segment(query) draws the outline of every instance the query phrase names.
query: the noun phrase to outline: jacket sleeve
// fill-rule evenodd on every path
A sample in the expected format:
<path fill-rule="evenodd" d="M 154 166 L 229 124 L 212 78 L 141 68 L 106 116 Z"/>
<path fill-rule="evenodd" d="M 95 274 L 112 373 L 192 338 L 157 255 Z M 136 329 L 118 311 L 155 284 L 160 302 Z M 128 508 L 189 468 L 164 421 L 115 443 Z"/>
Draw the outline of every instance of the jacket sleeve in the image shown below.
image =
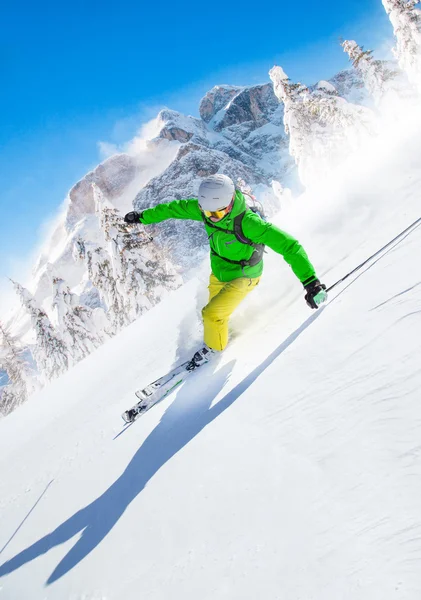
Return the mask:
<path fill-rule="evenodd" d="M 173 218 L 178 219 L 202 221 L 201 213 L 197 199 L 187 199 L 185 200 L 175 200 L 171 202 L 159 204 L 152 208 L 146 209 L 141 213 L 140 222 L 145 225 L 162 222 L 162 221 Z"/>
<path fill-rule="evenodd" d="M 306 285 L 317 278 L 315 270 L 302 246 L 295 238 L 268 222 L 264 221 L 256 214 L 250 212 L 245 215 L 242 224 L 244 235 L 255 243 L 265 245 L 283 256 L 284 260 L 290 265 L 294 273 L 301 282 Z"/>

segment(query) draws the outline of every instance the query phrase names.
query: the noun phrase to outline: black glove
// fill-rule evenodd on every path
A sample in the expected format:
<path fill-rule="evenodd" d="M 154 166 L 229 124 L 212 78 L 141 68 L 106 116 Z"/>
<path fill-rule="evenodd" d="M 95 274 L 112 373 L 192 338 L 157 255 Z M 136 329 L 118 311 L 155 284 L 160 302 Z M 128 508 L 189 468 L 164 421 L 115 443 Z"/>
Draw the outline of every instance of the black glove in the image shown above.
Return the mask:
<path fill-rule="evenodd" d="M 313 309 L 317 309 L 321 303 L 325 302 L 327 298 L 326 287 L 326 285 L 319 283 L 321 282 L 317 279 L 304 286 L 305 290 L 306 290 L 305 299 L 308 306 Z"/>
<path fill-rule="evenodd" d="M 124 220 L 126 223 L 131 224 L 140 223 L 140 218 L 142 213 L 137 212 L 135 211 L 131 211 L 125 215 Z"/>

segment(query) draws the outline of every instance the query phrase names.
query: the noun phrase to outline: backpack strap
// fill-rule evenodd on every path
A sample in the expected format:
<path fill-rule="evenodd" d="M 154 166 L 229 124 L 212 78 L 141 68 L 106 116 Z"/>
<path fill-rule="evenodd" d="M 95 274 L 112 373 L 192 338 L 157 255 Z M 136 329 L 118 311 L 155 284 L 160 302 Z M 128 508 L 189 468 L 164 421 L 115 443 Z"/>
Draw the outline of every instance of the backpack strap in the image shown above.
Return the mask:
<path fill-rule="evenodd" d="M 238 215 L 234 218 L 234 235 L 236 236 L 237 240 L 244 244 L 254 246 L 258 246 L 251 241 L 253 240 L 251 240 L 244 235 L 242 227 L 242 222 L 245 215 L 246 211 L 244 211 Z"/>

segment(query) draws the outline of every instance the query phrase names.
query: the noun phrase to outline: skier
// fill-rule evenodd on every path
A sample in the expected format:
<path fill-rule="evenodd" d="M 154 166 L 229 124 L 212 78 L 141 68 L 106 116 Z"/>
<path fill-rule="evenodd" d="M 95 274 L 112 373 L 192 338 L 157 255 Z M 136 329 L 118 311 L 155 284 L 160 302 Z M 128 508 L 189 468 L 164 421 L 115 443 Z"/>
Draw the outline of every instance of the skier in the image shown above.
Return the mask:
<path fill-rule="evenodd" d="M 320 283 L 310 262 L 303 248 L 296 239 L 265 220 L 248 207 L 241 191 L 235 189 L 233 181 L 227 175 L 217 174 L 203 179 L 199 188 L 198 199 L 177 200 L 138 212 L 134 211 L 127 213 L 123 219 L 129 224 L 141 223 L 147 225 L 161 222 L 170 218 L 203 221 L 209 240 L 211 256 L 211 271 L 209 287 L 209 301 L 202 311 L 204 330 L 204 346 L 194 354 L 187 368 L 193 370 L 205 363 L 216 353 L 224 350 L 228 342 L 228 324 L 229 318 L 235 309 L 247 295 L 259 284 L 263 269 L 263 252 L 266 245 L 276 252 L 282 255 L 306 290 L 305 299 L 310 308 L 315 309 L 327 299 L 326 286 Z"/>

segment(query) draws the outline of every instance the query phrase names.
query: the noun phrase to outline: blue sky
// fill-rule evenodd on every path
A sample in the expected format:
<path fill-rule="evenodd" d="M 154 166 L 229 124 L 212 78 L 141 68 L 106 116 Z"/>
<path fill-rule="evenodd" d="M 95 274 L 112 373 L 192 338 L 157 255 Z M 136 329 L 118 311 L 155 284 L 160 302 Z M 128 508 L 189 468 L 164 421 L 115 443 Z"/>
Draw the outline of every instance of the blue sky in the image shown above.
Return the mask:
<path fill-rule="evenodd" d="M 322 78 L 326 79 L 349 64 L 339 45 L 338 37 L 353 38 L 368 48 L 377 48 L 391 31 L 380 0 L 334 0 L 290 2 L 263 0 L 255 4 L 216 1 L 199 3 L 109 1 L 21 2 L 17 1 L 4 7 L 0 16 L 0 79 L 2 86 L 0 97 L 0 278 L 9 275 L 16 277 L 29 266 L 30 257 L 43 234 L 45 224 L 58 210 L 70 187 L 101 160 L 98 141 L 120 144 L 132 138 L 143 122 L 153 118 L 164 105 L 196 116 L 200 98 L 215 84 L 249 84 L 269 81 L 268 69 L 279 63 L 292 79 L 310 83 Z"/>

